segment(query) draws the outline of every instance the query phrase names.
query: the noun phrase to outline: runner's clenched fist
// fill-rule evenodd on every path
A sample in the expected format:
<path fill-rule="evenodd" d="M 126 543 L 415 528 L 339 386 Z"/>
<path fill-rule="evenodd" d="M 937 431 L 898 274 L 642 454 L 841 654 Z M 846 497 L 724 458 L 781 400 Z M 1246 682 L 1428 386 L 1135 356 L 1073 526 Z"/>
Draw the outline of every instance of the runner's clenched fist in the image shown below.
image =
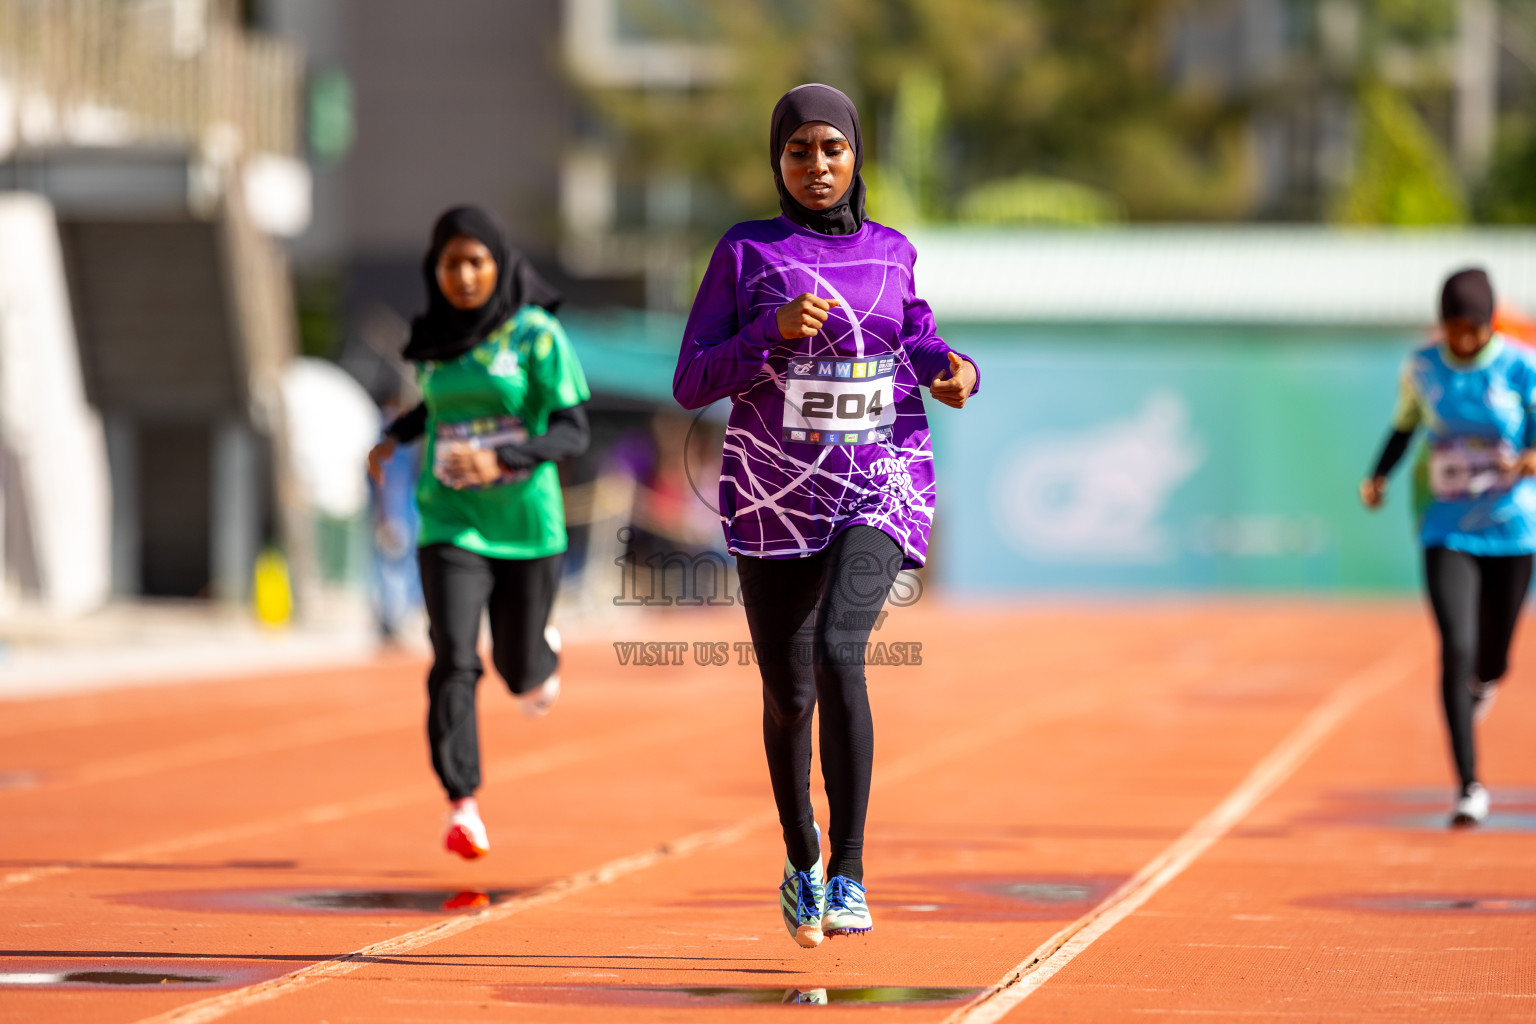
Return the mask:
<path fill-rule="evenodd" d="M 951 351 L 948 355 L 949 369 L 934 379 L 930 386 L 930 394 L 941 403 L 954 408 L 963 408 L 977 381 L 977 376 L 974 366 Z"/>
<path fill-rule="evenodd" d="M 776 315 L 777 324 L 781 337 L 786 340 L 804 337 L 813 337 L 819 332 L 830 314 L 831 309 L 840 305 L 837 299 L 826 299 L 808 292 L 802 294 L 779 308 Z"/>

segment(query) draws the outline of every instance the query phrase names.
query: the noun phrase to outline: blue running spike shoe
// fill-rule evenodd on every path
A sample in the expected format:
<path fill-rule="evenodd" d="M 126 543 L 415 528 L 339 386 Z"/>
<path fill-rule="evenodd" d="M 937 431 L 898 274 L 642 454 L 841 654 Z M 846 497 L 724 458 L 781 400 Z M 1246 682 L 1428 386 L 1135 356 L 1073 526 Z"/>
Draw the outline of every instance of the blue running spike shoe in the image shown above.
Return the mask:
<path fill-rule="evenodd" d="M 784 870 L 784 880 L 779 888 L 781 911 L 787 930 L 799 945 L 809 948 L 817 947 L 823 941 L 822 918 L 826 908 L 824 869 L 818 852 L 817 861 L 809 871 L 798 871 L 786 856 Z"/>
<path fill-rule="evenodd" d="M 822 926 L 824 934 L 828 936 L 866 933 L 872 930 L 873 923 L 866 901 L 866 890 L 862 884 L 842 874 L 830 878 L 826 888 L 826 903 Z"/>

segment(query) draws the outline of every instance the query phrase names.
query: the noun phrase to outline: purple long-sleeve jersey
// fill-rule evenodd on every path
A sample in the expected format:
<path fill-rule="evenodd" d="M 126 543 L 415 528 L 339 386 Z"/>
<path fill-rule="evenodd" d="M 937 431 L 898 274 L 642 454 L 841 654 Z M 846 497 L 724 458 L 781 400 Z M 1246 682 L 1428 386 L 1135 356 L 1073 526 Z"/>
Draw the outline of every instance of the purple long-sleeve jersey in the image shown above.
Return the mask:
<path fill-rule="evenodd" d="M 717 245 L 689 316 L 674 379 L 674 394 L 683 407 L 698 408 L 727 396 L 734 400 L 724 444 L 719 494 L 721 516 L 730 552 L 756 557 L 795 558 L 819 553 L 847 526 L 866 525 L 882 530 L 901 546 L 908 569 L 924 564 L 934 508 L 935 488 L 930 434 L 919 387 L 948 370 L 949 346 L 936 335 L 932 312 L 914 290 L 915 249 L 900 232 L 869 221 L 853 235 L 827 237 L 781 218 L 737 224 Z M 840 302 L 816 337 L 783 340 L 775 323 L 776 309 L 805 291 Z"/>

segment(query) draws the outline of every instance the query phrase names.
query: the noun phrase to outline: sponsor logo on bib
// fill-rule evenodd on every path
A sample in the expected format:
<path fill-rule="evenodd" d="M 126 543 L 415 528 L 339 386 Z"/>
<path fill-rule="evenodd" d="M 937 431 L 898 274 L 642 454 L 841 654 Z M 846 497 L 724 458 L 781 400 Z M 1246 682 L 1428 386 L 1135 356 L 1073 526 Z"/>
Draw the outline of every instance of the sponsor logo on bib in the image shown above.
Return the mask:
<path fill-rule="evenodd" d="M 1506 468 L 1516 457 L 1513 447 L 1503 440 L 1474 437 L 1455 437 L 1433 442 L 1429 459 L 1429 484 L 1434 497 L 1443 501 L 1464 501 L 1476 499 L 1488 493 L 1508 490 L 1512 482 Z"/>
<path fill-rule="evenodd" d="M 477 490 L 525 480 L 531 477 L 531 469 L 513 470 L 501 465 L 499 477 L 489 483 L 467 482 L 456 477 L 450 467 L 450 455 L 456 448 L 493 449 L 505 445 L 526 443 L 529 435 L 521 419 L 513 416 L 496 416 L 449 423 L 439 423 L 436 432 L 433 471 L 435 477 L 446 486 L 455 490 Z"/>
<path fill-rule="evenodd" d="M 896 416 L 894 385 L 895 358 L 890 356 L 856 361 L 803 360 L 791 359 L 787 365 L 782 441 L 831 445 L 860 445 L 873 443 L 889 437 Z"/>

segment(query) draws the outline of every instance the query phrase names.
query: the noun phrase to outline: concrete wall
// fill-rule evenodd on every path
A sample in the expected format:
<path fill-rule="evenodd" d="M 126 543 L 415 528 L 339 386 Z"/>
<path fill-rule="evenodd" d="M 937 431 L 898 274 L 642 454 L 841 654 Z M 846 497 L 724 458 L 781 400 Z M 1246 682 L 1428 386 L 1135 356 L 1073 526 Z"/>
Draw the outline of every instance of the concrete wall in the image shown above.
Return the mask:
<path fill-rule="evenodd" d="M 111 500 L 106 448 L 100 418 L 87 403 L 54 213 L 47 201 L 31 194 L 0 193 L 0 491 L 0 513 L 6 520 L 0 557 L 0 574 L 54 611 L 73 614 L 99 606 L 109 596 L 111 573 Z"/>

